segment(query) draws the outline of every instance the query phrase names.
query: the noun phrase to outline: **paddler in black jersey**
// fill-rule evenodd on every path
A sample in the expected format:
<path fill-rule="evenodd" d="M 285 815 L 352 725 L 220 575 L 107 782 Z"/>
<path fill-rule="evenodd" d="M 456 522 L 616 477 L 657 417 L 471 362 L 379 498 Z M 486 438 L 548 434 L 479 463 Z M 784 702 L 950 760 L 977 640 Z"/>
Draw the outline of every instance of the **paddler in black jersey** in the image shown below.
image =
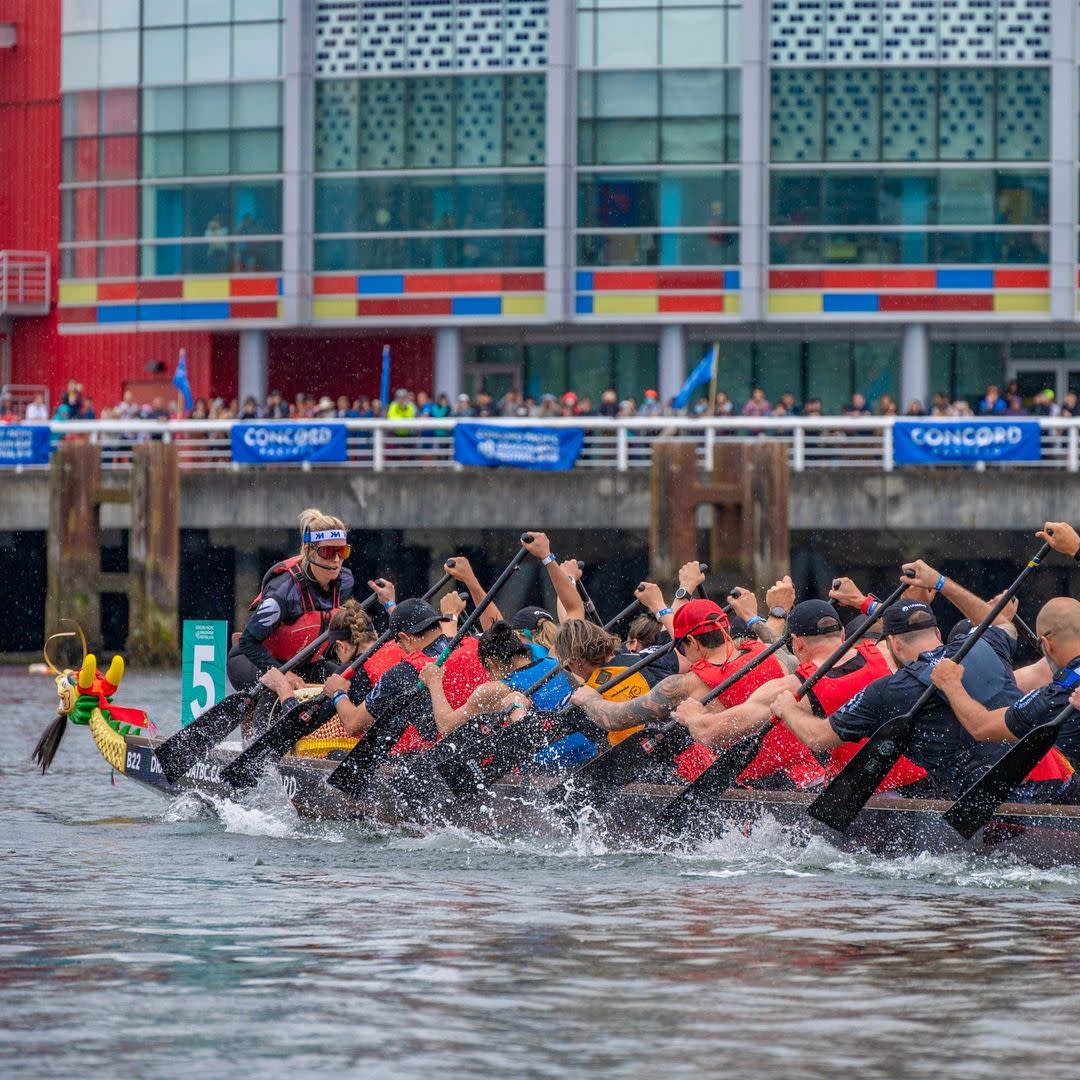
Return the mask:
<path fill-rule="evenodd" d="M 236 688 L 249 686 L 268 670 L 290 659 L 327 629 L 332 617 L 353 593 L 353 575 L 343 566 L 350 553 L 346 527 L 340 519 L 309 508 L 300 515 L 302 540 L 299 554 L 274 565 L 264 577 L 260 593 L 251 603 L 252 614 L 238 642 L 229 653 L 227 667 L 228 678 Z M 291 672 L 286 676 L 295 687 L 303 686 L 306 674 L 320 682 L 326 673 L 317 664 L 325 650 L 324 646 L 305 668 Z"/>

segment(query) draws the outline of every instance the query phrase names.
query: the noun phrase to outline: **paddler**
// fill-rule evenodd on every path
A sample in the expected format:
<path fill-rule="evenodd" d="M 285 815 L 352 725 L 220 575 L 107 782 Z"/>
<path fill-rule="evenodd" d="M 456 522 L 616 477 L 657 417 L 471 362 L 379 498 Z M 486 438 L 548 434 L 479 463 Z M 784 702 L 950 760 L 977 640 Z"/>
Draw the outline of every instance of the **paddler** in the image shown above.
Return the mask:
<path fill-rule="evenodd" d="M 229 653 L 227 663 L 228 678 L 234 687 L 248 687 L 270 668 L 287 661 L 327 629 L 333 616 L 353 592 L 353 574 L 343 566 L 350 553 L 346 526 L 340 519 L 316 509 L 307 509 L 300 514 L 301 542 L 299 554 L 273 565 L 264 577 L 260 591 L 250 605 L 251 615 L 239 640 Z M 326 677 L 316 663 L 325 651 L 321 649 L 310 664 L 285 676 L 293 686 L 304 686 L 305 674 Z"/>

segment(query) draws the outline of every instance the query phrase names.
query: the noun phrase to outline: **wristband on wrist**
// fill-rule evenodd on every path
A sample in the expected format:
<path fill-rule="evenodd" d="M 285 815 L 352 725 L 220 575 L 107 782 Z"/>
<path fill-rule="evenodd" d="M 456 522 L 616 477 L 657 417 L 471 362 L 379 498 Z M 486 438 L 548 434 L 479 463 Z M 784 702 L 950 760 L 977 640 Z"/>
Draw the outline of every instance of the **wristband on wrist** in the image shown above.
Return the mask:
<path fill-rule="evenodd" d="M 674 610 L 670 607 L 665 607 L 657 611 L 656 616 L 658 620 L 668 615 L 674 615 Z"/>
<path fill-rule="evenodd" d="M 746 621 L 747 628 L 752 628 L 755 624 L 760 623 L 766 621 L 759 615 L 755 615 Z"/>
<path fill-rule="evenodd" d="M 384 609 L 388 612 L 393 609 L 396 605 L 396 601 L 390 600 L 383 604 Z"/>
<path fill-rule="evenodd" d="M 871 615 L 878 602 L 877 598 L 872 594 L 867 594 L 864 599 L 860 607 L 861 613 L 865 615 Z"/>
<path fill-rule="evenodd" d="M 541 559 L 541 565 L 546 566 L 552 563 L 557 561 L 557 556 L 553 553 L 549 553 L 548 555 Z"/>
<path fill-rule="evenodd" d="M 866 612 L 868 617 L 872 617 L 874 613 L 878 606 L 878 602 L 875 600 L 871 601 Z"/>
<path fill-rule="evenodd" d="M 338 702 L 343 698 L 347 697 L 347 691 L 339 690 L 332 695 L 331 700 L 333 706 L 336 709 Z"/>
<path fill-rule="evenodd" d="M 945 584 L 946 578 L 944 574 L 941 574 L 934 588 L 936 592 L 940 594 Z"/>

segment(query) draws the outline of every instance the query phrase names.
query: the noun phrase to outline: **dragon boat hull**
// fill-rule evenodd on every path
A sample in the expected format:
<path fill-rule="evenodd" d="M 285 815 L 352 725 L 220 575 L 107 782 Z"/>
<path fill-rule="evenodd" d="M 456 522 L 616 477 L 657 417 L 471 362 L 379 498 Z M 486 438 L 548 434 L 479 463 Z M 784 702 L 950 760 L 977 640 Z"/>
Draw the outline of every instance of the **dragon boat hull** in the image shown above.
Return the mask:
<path fill-rule="evenodd" d="M 996 858 L 1013 858 L 1039 866 L 1080 864 L 1080 807 L 1009 803 L 970 840 L 964 840 L 940 818 L 949 802 L 874 796 L 847 832 L 840 834 L 813 820 L 804 812 L 814 797 L 812 793 L 768 792 L 730 788 L 679 840 L 684 846 L 737 829 L 748 831 L 764 815 L 773 819 L 793 838 L 807 841 L 820 836 L 839 849 L 892 857 L 922 854 L 973 853 Z M 499 838 L 527 837 L 542 842 L 570 838 L 576 825 L 545 798 L 545 791 L 559 780 L 544 775 L 510 776 L 496 783 L 475 802 L 456 802 L 443 790 L 437 798 L 411 799 L 403 796 L 399 768 L 390 765 L 380 770 L 362 798 L 354 799 L 325 783 L 338 761 L 320 757 L 285 756 L 275 770 L 284 792 L 302 817 L 338 821 L 367 821 L 394 826 L 450 825 Z M 161 738 L 119 734 L 102 725 L 91 728 L 96 742 L 109 764 L 128 778 L 170 798 L 189 793 L 212 800 L 237 799 L 237 792 L 221 780 L 221 771 L 234 759 L 235 752 L 219 749 L 174 784 L 166 779 L 154 751 Z M 658 813 L 680 789 L 669 785 L 635 784 L 623 789 L 597 820 L 609 846 L 656 847 L 666 841 L 656 823 Z"/>

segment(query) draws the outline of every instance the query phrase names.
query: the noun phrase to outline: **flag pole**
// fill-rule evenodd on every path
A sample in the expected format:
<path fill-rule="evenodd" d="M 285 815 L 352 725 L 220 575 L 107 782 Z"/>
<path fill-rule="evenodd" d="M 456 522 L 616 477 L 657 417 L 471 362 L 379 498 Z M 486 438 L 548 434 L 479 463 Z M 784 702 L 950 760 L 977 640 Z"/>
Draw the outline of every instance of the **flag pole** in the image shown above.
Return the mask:
<path fill-rule="evenodd" d="M 710 385 L 708 402 L 707 415 L 713 415 L 715 399 L 717 391 L 719 348 L 719 342 L 717 341 L 712 344 L 712 356 Z"/>

